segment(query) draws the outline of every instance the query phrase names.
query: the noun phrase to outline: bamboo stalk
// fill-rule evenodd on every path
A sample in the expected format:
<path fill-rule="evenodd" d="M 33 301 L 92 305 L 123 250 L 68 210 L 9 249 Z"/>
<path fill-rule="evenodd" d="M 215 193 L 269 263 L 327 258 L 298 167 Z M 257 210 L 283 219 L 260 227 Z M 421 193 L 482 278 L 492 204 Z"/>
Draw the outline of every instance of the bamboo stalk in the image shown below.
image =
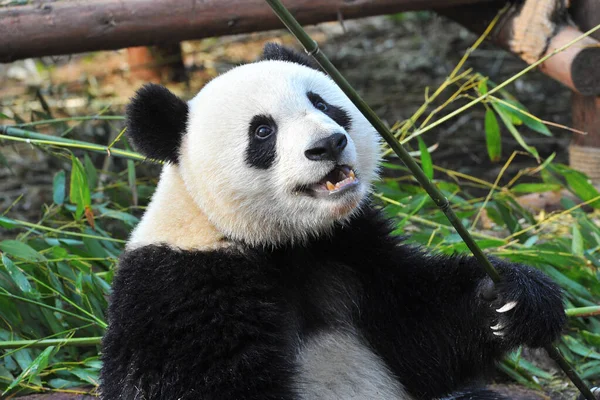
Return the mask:
<path fill-rule="evenodd" d="M 77 346 L 75 347 L 100 345 L 102 337 L 85 337 L 83 338 L 65 338 L 53 339 L 31 340 L 0 341 L 0 349 L 6 349 L 26 347 L 37 347 L 60 346 Z"/>
<path fill-rule="evenodd" d="M 501 277 L 458 218 L 452 209 L 448 200 L 427 177 L 415 161 L 379 118 L 328 59 L 325 54 L 321 52 L 317 43 L 307 34 L 299 23 L 279 0 L 265 0 L 288 29 L 303 46 L 307 53 L 312 56 L 336 83 L 379 133 L 398 156 L 437 205 L 444 213 L 482 267 L 494 282 L 499 282 Z M 587 400 L 596 400 L 590 390 L 553 345 L 547 345 L 546 349 L 551 358 L 559 365 Z M 484 95 L 467 105 L 471 106 L 484 99 L 488 95 Z M 508 83 L 496 87 L 497 91 Z M 428 127 L 430 130 L 435 123 Z M 424 132 L 427 128 L 420 130 Z"/>
<path fill-rule="evenodd" d="M 120 121 L 125 120 L 125 117 L 120 115 L 95 115 L 91 116 L 75 116 L 69 117 L 40 120 L 27 123 L 13 125 L 20 128 L 42 125 L 46 125 L 66 122 L 75 121 L 92 121 L 105 120 L 109 121 L 116 120 Z"/>
<path fill-rule="evenodd" d="M 158 161 L 149 159 L 138 153 L 112 147 L 90 143 L 82 141 L 38 133 L 10 126 L 0 125 L 0 139 L 9 140 L 41 145 L 51 145 L 59 147 L 72 148 L 77 148 L 93 152 L 107 154 L 111 156 L 139 161 L 147 161 L 155 163 L 159 163 Z"/>
<path fill-rule="evenodd" d="M 590 306 L 586 307 L 580 307 L 568 309 L 565 310 L 566 315 L 569 317 L 584 317 L 595 316 L 600 315 L 600 306 Z"/>

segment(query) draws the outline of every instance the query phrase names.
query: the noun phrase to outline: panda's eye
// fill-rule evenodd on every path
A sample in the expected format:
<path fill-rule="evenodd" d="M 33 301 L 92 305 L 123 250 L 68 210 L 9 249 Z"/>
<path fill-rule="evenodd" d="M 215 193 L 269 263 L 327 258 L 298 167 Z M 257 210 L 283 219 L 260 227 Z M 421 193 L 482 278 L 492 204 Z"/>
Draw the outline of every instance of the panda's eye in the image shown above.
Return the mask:
<path fill-rule="evenodd" d="M 329 108 L 328 108 L 327 104 L 322 101 L 318 101 L 314 104 L 315 108 L 316 108 L 321 111 L 324 112 L 328 111 Z"/>
<path fill-rule="evenodd" d="M 272 128 L 266 125 L 259 125 L 255 130 L 255 136 L 261 139 L 265 139 L 269 137 L 273 132 Z"/>

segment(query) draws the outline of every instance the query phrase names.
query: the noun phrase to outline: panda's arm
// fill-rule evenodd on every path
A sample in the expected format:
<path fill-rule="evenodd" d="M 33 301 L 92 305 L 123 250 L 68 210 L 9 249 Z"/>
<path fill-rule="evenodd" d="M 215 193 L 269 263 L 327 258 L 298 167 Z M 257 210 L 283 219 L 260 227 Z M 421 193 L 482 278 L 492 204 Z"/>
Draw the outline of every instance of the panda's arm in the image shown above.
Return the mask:
<path fill-rule="evenodd" d="M 104 400 L 144 398 L 149 400 L 198 399 L 293 399 L 290 376 L 292 371 L 283 332 L 285 328 L 285 315 L 277 300 L 277 291 L 263 272 L 259 261 L 222 251 L 206 252 L 175 251 L 164 246 L 147 246 L 127 253 L 123 256 L 114 282 L 109 315 L 109 328 L 103 342 L 103 367 L 101 377 L 101 391 Z"/>
<path fill-rule="evenodd" d="M 359 317 L 364 332 L 370 343 L 389 364 L 408 390 L 421 398 L 437 397 L 457 389 L 487 372 L 506 351 L 520 344 L 536 346 L 551 342 L 558 337 L 565 321 L 560 290 L 550 279 L 535 269 L 494 259 L 493 262 L 505 279 L 493 292 L 491 282 L 473 257 L 430 255 L 419 249 L 404 245 L 397 245 L 389 253 L 381 252 L 371 268 L 363 270 L 364 306 Z"/>

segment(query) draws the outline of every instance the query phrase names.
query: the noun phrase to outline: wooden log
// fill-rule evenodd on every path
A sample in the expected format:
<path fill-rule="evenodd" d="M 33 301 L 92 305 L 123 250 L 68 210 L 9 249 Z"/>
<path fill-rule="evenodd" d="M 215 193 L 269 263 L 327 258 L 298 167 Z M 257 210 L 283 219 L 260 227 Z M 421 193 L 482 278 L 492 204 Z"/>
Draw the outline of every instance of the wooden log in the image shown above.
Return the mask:
<path fill-rule="evenodd" d="M 136 46 L 158 45 L 208 37 L 283 28 L 281 23 L 264 0 L 193 0 L 189 1 L 167 0 L 156 1 L 140 0 L 76 0 L 74 1 L 42 2 L 38 5 L 27 5 L 0 8 L 0 62 L 9 62 L 24 58 L 75 53 L 88 51 L 117 49 Z M 347 19 L 414 10 L 449 7 L 461 4 L 484 3 L 491 0 L 286 0 L 285 4 L 301 23 L 308 24 L 337 20 L 341 16 Z"/>
<path fill-rule="evenodd" d="M 587 174 L 595 185 L 600 185 L 600 99 L 598 91 L 595 96 L 574 93 L 572 100 L 573 124 L 574 128 L 587 132 L 587 135 L 574 135 L 569 150 L 570 166 Z M 579 0 L 572 2 L 571 13 L 573 19 L 581 29 L 588 30 L 600 23 L 600 2 L 596 0 Z M 596 85 L 600 79 L 592 77 L 581 77 L 589 81 L 585 84 Z M 600 32 L 596 31 L 593 35 L 595 39 L 600 40 Z M 600 62 L 596 61 L 595 68 L 600 71 Z"/>
<path fill-rule="evenodd" d="M 512 7 L 499 22 L 490 37 L 494 43 L 518 56 L 528 63 L 533 63 L 545 55 L 567 44 L 583 33 L 577 28 L 569 25 L 566 18 L 566 10 L 567 0 L 529 0 Z M 586 38 L 566 50 L 555 55 L 539 66 L 541 71 L 575 91 L 587 95 L 600 95 L 600 43 L 592 38 Z M 453 19 L 477 33 L 482 33 L 505 3 L 499 1 L 486 6 L 473 5 L 441 10 L 438 12 Z"/>
<path fill-rule="evenodd" d="M 181 47 L 180 43 L 174 43 L 163 46 L 147 46 L 131 47 L 127 48 L 128 62 L 130 72 L 130 76 L 134 79 L 146 82 L 150 82 L 159 83 L 164 81 L 173 82 L 184 82 L 187 78 L 187 73 L 183 61 Z"/>

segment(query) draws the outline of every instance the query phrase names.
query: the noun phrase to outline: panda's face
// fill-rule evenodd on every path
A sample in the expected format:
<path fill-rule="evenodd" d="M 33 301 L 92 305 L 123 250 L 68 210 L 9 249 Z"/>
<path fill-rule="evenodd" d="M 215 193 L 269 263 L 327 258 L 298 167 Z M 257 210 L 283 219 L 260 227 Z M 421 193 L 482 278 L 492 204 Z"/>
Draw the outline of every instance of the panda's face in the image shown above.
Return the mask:
<path fill-rule="evenodd" d="M 293 62 L 267 60 L 238 67 L 218 77 L 204 87 L 196 97 L 189 102 L 187 126 L 178 149 L 177 162 L 188 192 L 214 225 L 227 237 L 254 245 L 272 245 L 299 242 L 327 232 L 337 223 L 347 219 L 358 210 L 377 174 L 379 147 L 378 137 L 372 127 L 329 77 L 316 70 Z"/>

